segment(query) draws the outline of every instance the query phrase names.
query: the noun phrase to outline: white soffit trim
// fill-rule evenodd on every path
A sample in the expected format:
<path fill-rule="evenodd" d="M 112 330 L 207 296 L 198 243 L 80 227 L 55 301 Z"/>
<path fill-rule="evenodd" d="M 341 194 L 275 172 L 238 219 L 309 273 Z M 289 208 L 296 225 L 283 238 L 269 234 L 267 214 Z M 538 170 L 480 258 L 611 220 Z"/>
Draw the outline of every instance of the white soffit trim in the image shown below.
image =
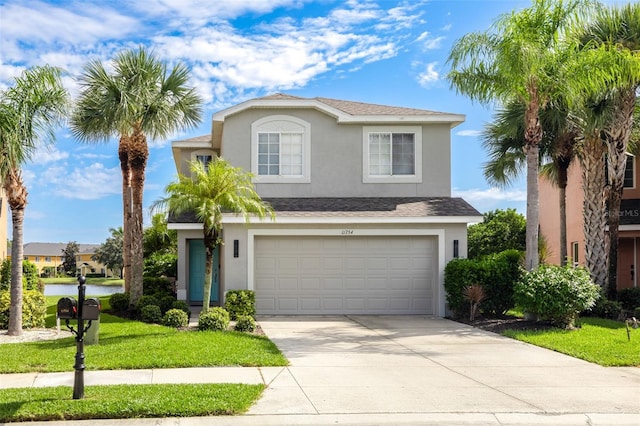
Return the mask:
<path fill-rule="evenodd" d="M 254 99 L 239 104 L 218 112 L 213 115 L 213 121 L 223 121 L 226 117 L 250 108 L 312 108 L 326 113 L 331 116 L 335 117 L 338 123 L 449 123 L 454 127 L 464 122 L 466 117 L 462 114 L 456 114 L 440 113 L 420 115 L 351 115 L 333 107 L 314 99 Z"/>

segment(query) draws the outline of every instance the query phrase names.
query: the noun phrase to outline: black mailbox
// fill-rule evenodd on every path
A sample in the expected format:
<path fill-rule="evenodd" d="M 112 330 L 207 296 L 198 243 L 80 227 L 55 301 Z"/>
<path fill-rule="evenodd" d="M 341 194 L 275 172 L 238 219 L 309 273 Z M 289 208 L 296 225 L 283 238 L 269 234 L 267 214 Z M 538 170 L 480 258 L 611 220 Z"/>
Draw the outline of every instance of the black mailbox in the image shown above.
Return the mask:
<path fill-rule="evenodd" d="M 87 320 L 97 320 L 99 319 L 101 307 L 100 300 L 96 298 L 89 298 L 84 300 L 82 308 L 82 319 Z"/>
<path fill-rule="evenodd" d="M 76 299 L 69 297 L 64 297 L 58 300 L 57 307 L 57 314 L 58 318 L 63 319 L 77 319 L 77 303 Z"/>

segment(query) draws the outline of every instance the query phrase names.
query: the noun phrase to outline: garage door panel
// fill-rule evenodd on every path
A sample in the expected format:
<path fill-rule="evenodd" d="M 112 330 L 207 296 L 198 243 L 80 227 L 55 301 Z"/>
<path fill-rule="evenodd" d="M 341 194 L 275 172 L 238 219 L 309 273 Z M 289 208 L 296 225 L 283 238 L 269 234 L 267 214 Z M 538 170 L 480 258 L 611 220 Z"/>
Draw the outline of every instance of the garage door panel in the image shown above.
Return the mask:
<path fill-rule="evenodd" d="M 435 276 L 436 237 L 264 237 L 258 236 L 255 241 L 256 308 L 259 314 L 343 314 L 347 313 L 396 314 L 432 314 Z"/>

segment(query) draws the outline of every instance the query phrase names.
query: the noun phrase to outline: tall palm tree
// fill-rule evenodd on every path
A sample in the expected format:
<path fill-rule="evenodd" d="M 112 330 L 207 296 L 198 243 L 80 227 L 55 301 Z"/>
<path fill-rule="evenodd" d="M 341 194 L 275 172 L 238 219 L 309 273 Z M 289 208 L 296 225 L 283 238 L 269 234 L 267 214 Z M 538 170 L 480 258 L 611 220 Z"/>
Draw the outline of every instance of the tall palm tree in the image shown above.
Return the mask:
<path fill-rule="evenodd" d="M 252 214 L 262 219 L 269 215 L 274 220 L 274 214 L 270 206 L 263 202 L 255 190 L 252 181 L 252 175 L 239 168 L 235 168 L 222 158 L 217 158 L 206 167 L 199 161 L 190 162 L 191 176 L 179 175 L 178 180 L 167 185 L 165 192 L 169 195 L 157 201 L 152 205 L 152 210 L 165 209 L 171 214 L 176 216 L 186 213 L 195 213 L 197 220 L 203 223 L 204 244 L 206 253 L 203 301 L 203 313 L 209 309 L 213 266 L 214 249 L 223 242 L 221 237 L 223 213 L 228 212 L 242 214 L 248 222 Z"/>
<path fill-rule="evenodd" d="M 13 239 L 11 247 L 12 260 L 10 294 L 11 300 L 8 333 L 12 335 L 20 335 L 22 331 L 22 274 L 23 252 L 23 228 L 24 214 L 27 203 L 27 190 L 22 179 L 21 166 L 32 158 L 38 146 L 39 141 L 54 142 L 54 130 L 61 122 L 67 108 L 68 94 L 61 84 L 61 70 L 50 66 L 40 66 L 26 70 L 20 77 L 16 78 L 13 86 L 0 93 L 0 178 L 11 210 Z"/>
<path fill-rule="evenodd" d="M 454 44 L 448 60 L 452 67 L 448 77 L 452 85 L 457 91 L 483 103 L 518 101 L 525 106 L 524 129 L 527 170 L 527 208 L 526 267 L 529 271 L 539 264 L 538 253 L 539 202 L 538 181 L 539 146 L 543 133 L 538 112 L 545 107 L 554 93 L 559 91 L 558 68 L 562 34 L 573 20 L 590 9 L 592 2 L 587 0 L 533 0 L 532 7 L 502 15 L 486 32 L 467 34 Z"/>
<path fill-rule="evenodd" d="M 571 123 L 567 106 L 561 96 L 554 96 L 553 101 L 540 111 L 540 120 L 543 131 L 540 147 L 540 161 L 548 157 L 552 162 L 542 166 L 541 173 L 549 179 L 559 188 L 560 224 L 560 257 L 562 265 L 567 263 L 566 214 L 566 192 L 568 169 L 575 156 L 574 146 L 578 133 L 576 127 Z M 489 155 L 489 161 L 484 164 L 484 175 L 488 182 L 498 186 L 505 186 L 511 183 L 513 179 L 517 177 L 527 162 L 523 150 L 526 142 L 524 136 L 524 114 L 526 109 L 524 104 L 516 102 L 511 102 L 504 107 L 498 110 L 494 117 L 494 121 L 485 126 L 483 133 L 483 144 Z"/>
<path fill-rule="evenodd" d="M 120 138 L 118 152 L 122 172 L 123 198 L 124 261 L 125 289 L 130 291 L 130 303 L 134 306 L 142 295 L 143 253 L 143 214 L 142 205 L 146 163 L 148 158 L 147 135 L 153 139 L 168 137 L 174 132 L 195 126 L 201 119 L 202 101 L 193 87 L 188 86 L 190 71 L 179 62 L 169 72 L 166 65 L 152 53 L 141 47 L 118 53 L 111 63 L 114 71 L 108 72 L 99 60 L 92 60 L 85 67 L 79 81 L 82 89 L 71 119 L 71 126 L 74 136 L 83 142 L 106 141 L 115 136 Z"/>
<path fill-rule="evenodd" d="M 613 112 L 610 123 L 604 130 L 607 143 L 607 165 L 609 182 L 608 203 L 609 213 L 608 217 L 609 233 L 609 262 L 607 284 L 607 294 L 610 299 L 615 299 L 617 295 L 617 266 L 619 219 L 627 154 L 633 125 L 633 117 L 637 93 L 640 83 L 640 21 L 640 3 L 629 3 L 623 6 L 616 6 L 600 9 L 591 24 L 582 31 L 581 40 L 584 44 L 596 46 L 604 45 L 611 48 L 609 52 L 627 51 L 629 55 L 616 55 L 611 66 L 612 76 L 609 80 L 610 89 L 606 95 L 613 103 Z"/>

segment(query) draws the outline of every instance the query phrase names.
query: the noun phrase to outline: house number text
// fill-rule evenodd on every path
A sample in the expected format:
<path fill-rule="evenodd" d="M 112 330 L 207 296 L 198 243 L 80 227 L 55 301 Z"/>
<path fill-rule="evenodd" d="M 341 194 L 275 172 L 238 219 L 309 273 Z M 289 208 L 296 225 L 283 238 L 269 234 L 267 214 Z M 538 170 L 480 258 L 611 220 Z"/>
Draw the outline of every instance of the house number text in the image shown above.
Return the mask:
<path fill-rule="evenodd" d="M 341 235 L 353 235 L 354 231 L 351 229 L 344 229 L 341 231 Z"/>

